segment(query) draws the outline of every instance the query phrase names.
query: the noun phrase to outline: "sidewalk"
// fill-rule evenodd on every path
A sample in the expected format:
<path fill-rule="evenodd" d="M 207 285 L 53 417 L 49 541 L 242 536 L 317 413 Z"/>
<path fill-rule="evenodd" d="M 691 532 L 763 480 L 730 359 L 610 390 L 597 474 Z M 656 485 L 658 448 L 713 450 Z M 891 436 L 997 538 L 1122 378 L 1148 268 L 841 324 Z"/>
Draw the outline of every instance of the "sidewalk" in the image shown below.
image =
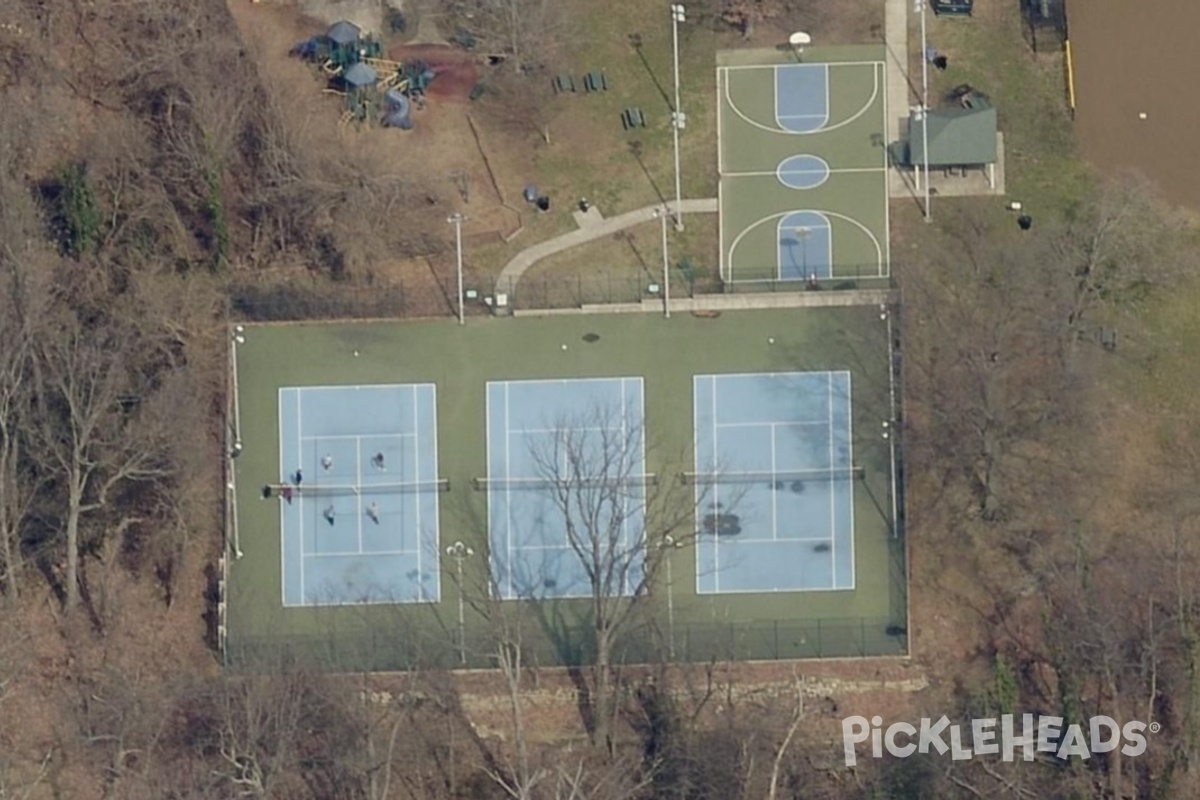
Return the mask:
<path fill-rule="evenodd" d="M 909 0 L 885 0 L 885 40 L 888 56 L 886 72 L 887 76 L 887 142 L 890 144 L 899 140 L 904 126 L 902 122 L 908 118 L 909 109 L 918 99 L 910 90 L 909 75 L 908 20 Z M 913 188 L 898 170 L 889 170 L 889 193 L 891 197 L 913 196 Z"/>
<path fill-rule="evenodd" d="M 497 294 L 512 292 L 523 273 L 539 260 L 584 243 L 611 235 L 625 229 L 654 220 L 653 212 L 663 206 L 653 205 L 608 218 L 603 218 L 595 207 L 591 208 L 586 218 L 586 224 L 579 229 L 527 248 L 516 255 L 503 267 L 496 283 Z M 719 201 L 715 198 L 683 200 L 679 208 L 682 214 L 705 213 L 717 213 Z M 676 203 L 670 201 L 665 204 L 670 212 L 674 212 Z"/>

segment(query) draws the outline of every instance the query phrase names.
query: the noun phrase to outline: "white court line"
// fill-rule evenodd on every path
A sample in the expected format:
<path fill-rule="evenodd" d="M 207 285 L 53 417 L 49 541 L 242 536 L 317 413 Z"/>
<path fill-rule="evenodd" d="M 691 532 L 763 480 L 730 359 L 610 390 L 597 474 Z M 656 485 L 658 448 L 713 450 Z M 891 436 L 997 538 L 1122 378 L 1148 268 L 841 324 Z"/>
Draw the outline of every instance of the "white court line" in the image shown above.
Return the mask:
<path fill-rule="evenodd" d="M 721 109 L 722 103 L 719 102 L 722 92 L 722 69 L 718 67 L 716 73 L 716 96 L 718 97 L 717 114 L 717 135 L 718 157 L 718 174 L 723 174 L 723 155 L 722 126 Z"/>
<path fill-rule="evenodd" d="M 758 427 L 764 425 L 792 425 L 796 426 L 815 425 L 828 425 L 828 420 L 804 420 L 800 421 L 790 420 L 777 420 L 779 421 L 753 422 L 719 423 L 714 426 L 717 428 L 725 428 Z"/>
<path fill-rule="evenodd" d="M 512 385 L 566 384 L 599 383 L 610 383 L 619 382 L 622 378 L 604 377 L 589 378 L 585 377 L 583 378 L 543 379 L 525 379 L 491 382 L 496 384 L 504 385 L 507 393 L 507 388 Z"/>
<path fill-rule="evenodd" d="M 355 437 L 356 457 L 355 456 L 356 473 L 355 486 L 360 487 L 356 497 L 356 504 L 358 508 L 357 520 L 358 528 L 357 527 L 359 551 L 362 552 L 363 548 L 362 520 L 363 510 L 361 506 L 361 492 L 362 488 L 361 473 L 361 437 Z"/>
<path fill-rule="evenodd" d="M 512 525 L 511 491 L 505 486 L 505 546 L 507 557 L 506 569 L 507 573 L 507 597 L 513 597 L 512 581 L 513 577 L 513 546 L 511 529 Z M 505 439 L 504 444 L 505 472 L 506 478 L 510 471 L 510 432 L 509 427 L 510 417 L 509 392 L 510 382 L 504 382 Z"/>
<path fill-rule="evenodd" d="M 307 392 L 324 391 L 336 391 L 341 392 L 350 391 L 371 390 L 398 389 L 404 388 L 410 384 L 367 384 L 365 385 L 320 385 L 297 387 L 293 387 Z"/>
<path fill-rule="evenodd" d="M 300 437 L 302 442 L 309 441 L 327 441 L 368 438 L 375 439 L 382 439 L 397 438 L 402 439 L 416 437 L 417 433 L 379 434 L 370 434 L 322 435 L 316 435 Z"/>
<path fill-rule="evenodd" d="M 777 167 L 775 173 L 776 180 L 786 188 L 801 191 L 807 191 L 815 189 L 825 184 L 833 173 L 828 162 L 821 157 L 809 154 L 804 154 L 789 157 L 781 161 Z M 797 159 L 808 159 L 820 162 L 821 168 L 792 169 L 786 173 L 794 179 L 804 178 L 806 185 L 801 186 L 784 178 L 784 166 Z M 817 176 L 815 182 L 808 180 L 809 176 Z"/>
<path fill-rule="evenodd" d="M 835 460 L 834 449 L 833 400 L 833 389 L 832 372 L 827 377 L 828 392 L 829 442 L 829 461 L 830 469 L 834 469 Z M 837 504 L 836 499 L 836 482 L 831 481 L 829 490 L 831 523 L 830 540 L 834 541 L 836 537 Z M 832 563 L 833 570 L 831 578 L 833 584 L 837 585 L 836 568 L 836 547 L 832 547 Z"/>
<path fill-rule="evenodd" d="M 772 379 L 793 378 L 797 376 L 823 376 L 829 374 L 829 370 L 816 370 L 810 371 L 767 372 L 727 373 L 698 375 L 694 377 L 720 379 L 749 378 L 765 378 Z"/>
<path fill-rule="evenodd" d="M 882 268 L 883 250 L 874 234 L 864 225 L 856 219 L 839 213 L 827 210 L 817 212 L 829 217 L 841 219 L 856 226 L 865 233 L 876 249 L 878 265 L 877 274 Z M 747 226 L 738 234 L 730 248 L 729 259 L 731 266 L 735 252 L 742 239 L 759 226 L 779 218 L 785 217 L 796 212 L 792 210 L 777 213 L 761 218 Z M 769 282 L 777 282 L 778 279 L 763 278 L 759 279 L 742 279 L 740 283 Z M 778 259 L 778 245 L 776 241 L 776 259 Z M 833 278 L 840 277 L 834 274 Z"/>
<path fill-rule="evenodd" d="M 791 64 L 759 64 L 755 65 L 726 65 L 717 67 L 718 73 L 736 71 L 759 70 L 773 70 L 780 66 L 795 66 Z M 874 60 L 866 61 L 847 61 L 825 62 L 807 62 L 814 65 L 822 65 L 828 68 L 847 66 L 881 66 L 887 62 Z"/>
<path fill-rule="evenodd" d="M 279 503 L 280 523 L 280 540 L 281 578 L 280 587 L 282 604 L 287 605 L 286 589 L 287 579 L 286 554 L 287 550 L 286 521 L 286 510 L 284 506 L 284 502 L 281 498 Z M 292 390 L 281 387 L 278 391 L 279 439 L 279 464 L 280 480 L 283 476 L 284 448 L 285 431 L 283 429 L 283 410 L 285 393 Z M 304 555 L 301 553 L 301 561 Z"/>
<path fill-rule="evenodd" d="M 422 528 L 421 523 L 421 505 L 419 496 L 413 505 L 415 506 L 417 557 L 417 589 L 418 601 L 424 601 L 424 590 L 421 553 Z M 413 409 L 414 433 L 419 431 L 419 410 L 415 385 L 410 389 L 410 397 Z M 414 480 L 421 481 L 420 458 L 420 437 L 417 435 L 414 450 L 414 469 L 415 475 Z"/>
<path fill-rule="evenodd" d="M 795 544 L 810 544 L 831 543 L 832 540 L 827 539 L 810 537 L 798 538 L 743 538 L 739 535 L 734 536 L 722 537 L 728 539 L 730 545 L 765 545 L 776 544 L 780 545 Z"/>
<path fill-rule="evenodd" d="M 834 131 L 852 123 L 865 114 L 874 103 L 879 93 L 880 82 L 878 72 L 873 70 L 874 87 L 870 97 L 860 109 L 848 118 L 833 125 L 826 126 L 813 131 L 802 132 L 792 131 L 781 128 L 773 128 L 751 118 L 736 105 L 730 95 L 728 79 L 725 83 L 725 100 L 735 114 L 748 124 L 765 131 L 778 134 L 795 136 L 816 134 Z"/>
<path fill-rule="evenodd" d="M 300 519 L 300 545 L 301 553 L 300 574 L 300 603 L 304 602 L 306 598 L 305 585 L 305 572 L 303 555 L 304 517 L 305 507 L 303 495 L 296 498 L 298 505 L 298 515 Z M 302 408 L 300 391 L 296 389 L 296 433 L 298 441 L 302 432 L 301 416 Z"/>
<path fill-rule="evenodd" d="M 550 544 L 521 544 L 517 546 L 522 552 L 535 551 L 561 551 L 569 553 L 575 553 L 574 548 L 569 544 L 558 545 Z"/>
<path fill-rule="evenodd" d="M 880 271 L 880 277 L 890 275 L 890 188 L 889 181 L 885 178 L 883 189 L 885 195 L 884 200 L 885 220 L 884 241 L 885 255 L 884 264 Z M 884 170 L 888 170 L 888 149 L 886 139 L 888 116 L 888 93 L 886 90 L 883 94 L 883 105 L 882 123 L 884 133 L 885 145 L 881 148 Z M 886 65 L 880 65 L 879 71 L 882 75 L 884 84 L 886 85 Z"/>
<path fill-rule="evenodd" d="M 849 370 L 841 372 L 846 376 L 847 428 L 849 455 L 850 466 L 854 464 L 853 449 L 853 408 L 851 399 L 852 391 L 852 376 Z M 854 497 L 855 493 L 854 484 L 851 485 L 849 535 L 851 577 L 850 590 L 856 586 L 856 572 L 854 511 L 855 507 Z M 891 344 L 889 340 L 888 347 L 889 369 L 891 369 Z M 834 579 L 836 586 L 836 573 Z"/>
<path fill-rule="evenodd" d="M 702 592 L 699 594 L 709 595 L 720 594 L 724 595 L 751 594 L 775 594 L 788 593 L 790 594 L 841 591 L 845 591 L 829 586 L 820 586 L 816 587 L 776 588 L 766 588 L 728 589 L 717 591 L 710 591 Z"/>
<path fill-rule="evenodd" d="M 777 498 L 775 492 L 771 492 L 772 532 L 772 540 L 778 539 L 778 527 Z M 771 475 L 777 474 L 776 463 L 775 427 L 773 423 L 769 426 L 770 437 Z"/>
<path fill-rule="evenodd" d="M 511 429 L 511 433 L 516 434 L 537 434 L 558 433 L 562 433 L 562 428 L 526 428 L 522 429 Z M 601 431 L 608 430 L 603 426 L 594 426 L 576 427 L 572 426 L 570 430 L 574 432 Z"/>
<path fill-rule="evenodd" d="M 718 405 L 717 400 L 717 387 L 719 382 L 713 377 L 711 394 L 712 408 L 712 473 L 716 475 L 718 468 L 718 460 L 717 456 L 718 446 L 717 430 L 716 426 Z M 719 563 L 720 543 L 714 536 L 713 558 L 714 574 L 714 592 L 720 592 L 720 567 Z M 719 513 L 719 486 L 715 485 L 711 487 L 712 493 L 712 507 L 714 516 Z"/>
<path fill-rule="evenodd" d="M 749 177 L 779 177 L 779 167 L 774 170 L 766 171 L 736 172 L 732 173 L 723 173 L 722 177 L 727 179 Z M 886 167 L 865 167 L 861 168 L 830 168 L 828 171 L 830 175 L 849 173 L 876 173 L 889 171 Z"/>
<path fill-rule="evenodd" d="M 497 599 L 492 596 L 500 591 L 500 586 L 495 582 L 498 572 L 496 562 L 496 549 L 493 545 L 492 537 L 494 529 L 494 511 L 491 492 L 487 492 L 487 526 L 486 531 L 488 568 L 491 574 L 491 578 L 488 583 L 488 594 L 490 599 Z M 489 478 L 494 444 L 492 437 L 491 424 L 492 385 L 489 381 L 485 386 L 485 467 Z M 462 586 L 456 582 L 456 593 L 462 593 Z"/>
<path fill-rule="evenodd" d="M 435 591 L 433 601 L 440 602 L 441 598 L 441 591 L 440 582 L 441 578 L 440 519 L 440 508 L 441 498 L 435 495 L 433 499 L 434 519 L 432 542 L 435 556 L 435 566 L 434 573 Z M 435 480 L 439 477 L 437 399 L 437 392 L 436 385 L 430 384 L 433 421 L 430 431 L 433 438 L 433 476 Z M 422 547 L 424 542 L 418 541 L 418 547 Z"/>
<path fill-rule="evenodd" d="M 727 275 L 727 267 L 732 267 L 727 262 L 724 245 L 725 241 L 725 232 L 723 190 L 724 180 L 718 179 L 718 225 L 719 247 L 719 274 L 722 280 L 732 280 L 731 275 Z M 720 104 L 717 105 L 719 110 Z"/>
<path fill-rule="evenodd" d="M 307 554 L 304 558 L 314 559 L 338 557 L 362 557 L 383 556 L 412 555 L 414 552 L 419 553 L 419 549 L 415 550 L 401 549 L 402 550 L 357 552 L 351 551 L 327 553 L 315 553 Z M 419 598 L 416 602 L 422 602 Z"/>

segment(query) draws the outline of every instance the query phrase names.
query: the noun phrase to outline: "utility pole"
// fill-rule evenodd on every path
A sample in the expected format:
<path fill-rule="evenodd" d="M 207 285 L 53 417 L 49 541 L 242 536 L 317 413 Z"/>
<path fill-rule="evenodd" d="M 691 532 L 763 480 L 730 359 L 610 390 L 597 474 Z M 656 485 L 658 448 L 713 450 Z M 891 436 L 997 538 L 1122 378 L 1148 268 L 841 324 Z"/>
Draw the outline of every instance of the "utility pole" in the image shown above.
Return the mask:
<path fill-rule="evenodd" d="M 465 324 L 463 277 L 462 239 L 461 232 L 462 223 L 467 218 L 459 212 L 455 212 L 448 218 L 447 222 L 455 225 L 456 237 L 458 316 L 460 325 Z"/>
<path fill-rule="evenodd" d="M 686 22 L 685 7 L 681 4 L 671 4 L 673 34 L 674 72 L 674 106 L 671 117 L 674 141 L 675 187 L 676 203 L 674 211 L 675 227 L 677 231 L 682 231 L 684 227 L 682 219 L 681 192 L 680 132 L 686 125 L 686 115 L 681 111 L 678 26 L 682 22 Z"/>

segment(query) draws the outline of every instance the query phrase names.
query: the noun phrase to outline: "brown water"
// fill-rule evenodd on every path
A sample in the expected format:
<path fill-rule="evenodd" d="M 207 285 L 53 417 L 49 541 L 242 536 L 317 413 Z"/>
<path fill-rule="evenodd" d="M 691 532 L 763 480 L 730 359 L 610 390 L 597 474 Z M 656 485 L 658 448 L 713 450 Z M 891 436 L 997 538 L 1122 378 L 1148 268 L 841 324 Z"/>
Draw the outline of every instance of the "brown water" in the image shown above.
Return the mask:
<path fill-rule="evenodd" d="M 1200 0 L 1072 0 L 1068 6 L 1070 35 L 1074 56 L 1076 96 L 1076 124 L 1085 157 L 1109 174 L 1133 167 L 1156 182 L 1169 200 L 1200 210 Z"/>

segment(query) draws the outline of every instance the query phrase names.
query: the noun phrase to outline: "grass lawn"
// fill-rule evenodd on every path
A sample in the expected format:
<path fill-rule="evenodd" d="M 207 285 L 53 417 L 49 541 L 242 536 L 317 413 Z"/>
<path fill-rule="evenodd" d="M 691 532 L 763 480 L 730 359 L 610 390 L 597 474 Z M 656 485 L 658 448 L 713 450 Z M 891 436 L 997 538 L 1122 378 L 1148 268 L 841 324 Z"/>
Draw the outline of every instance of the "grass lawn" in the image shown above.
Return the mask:
<path fill-rule="evenodd" d="M 579 92 L 553 98 L 550 144 L 539 142 L 534 151 L 533 172 L 527 178 L 553 200 L 549 214 L 526 214 L 526 230 L 510 242 L 474 248 L 465 254 L 469 271 L 481 280 L 493 275 L 520 250 L 576 228 L 571 214 L 579 197 L 587 197 L 608 217 L 675 198 L 674 155 L 670 115 L 673 98 L 672 29 L 668 8 L 627 0 L 598 4 L 567 0 L 573 7 L 563 12 L 581 21 L 577 26 L 581 32 L 537 80 L 549 81 L 554 73 L 574 74 Z M 695 20 L 679 25 L 681 107 L 687 115 L 687 128 L 680 133 L 681 190 L 684 198 L 715 198 L 717 178 L 715 87 L 715 53 L 719 43 L 736 39 L 736 34 L 716 32 Z M 606 93 L 583 93 L 582 75 L 603 69 L 611 87 Z M 644 110 L 647 127 L 627 132 L 622 129 L 621 111 L 633 105 Z M 513 147 L 513 143 L 500 140 L 508 134 L 498 131 L 484 134 L 492 147 Z M 631 45 L 632 34 L 640 36 L 641 47 Z"/>
<path fill-rule="evenodd" d="M 527 297 L 522 306 L 545 308 L 576 307 L 585 303 L 634 302 L 644 297 L 648 285 L 662 283 L 662 247 L 660 223 L 649 218 L 646 223 L 556 254 L 536 263 L 522 278 L 519 291 Z M 668 223 L 668 260 L 673 297 L 688 296 L 691 284 L 700 290 L 717 282 L 717 214 L 698 214 L 689 216 L 684 232 L 678 232 Z M 679 266 L 686 259 L 695 270 L 690 277 Z"/>
<path fill-rule="evenodd" d="M 1000 129 L 1005 135 L 1007 191 L 1010 197 L 1021 200 L 1033 215 L 1061 215 L 1096 186 L 1094 171 L 1080 158 L 1065 97 L 1062 54 L 1033 54 L 1024 39 L 1019 3 L 983 3 L 974 18 L 939 17 L 928 15 L 928 43 L 949 57 L 949 68 L 943 72 L 930 68 L 930 104 L 936 107 L 948 91 L 964 82 L 989 95 L 998 112 Z M 910 37 L 913 80 L 920 81 L 919 33 Z M 909 21 L 914 27 L 920 20 L 914 14 Z"/>

